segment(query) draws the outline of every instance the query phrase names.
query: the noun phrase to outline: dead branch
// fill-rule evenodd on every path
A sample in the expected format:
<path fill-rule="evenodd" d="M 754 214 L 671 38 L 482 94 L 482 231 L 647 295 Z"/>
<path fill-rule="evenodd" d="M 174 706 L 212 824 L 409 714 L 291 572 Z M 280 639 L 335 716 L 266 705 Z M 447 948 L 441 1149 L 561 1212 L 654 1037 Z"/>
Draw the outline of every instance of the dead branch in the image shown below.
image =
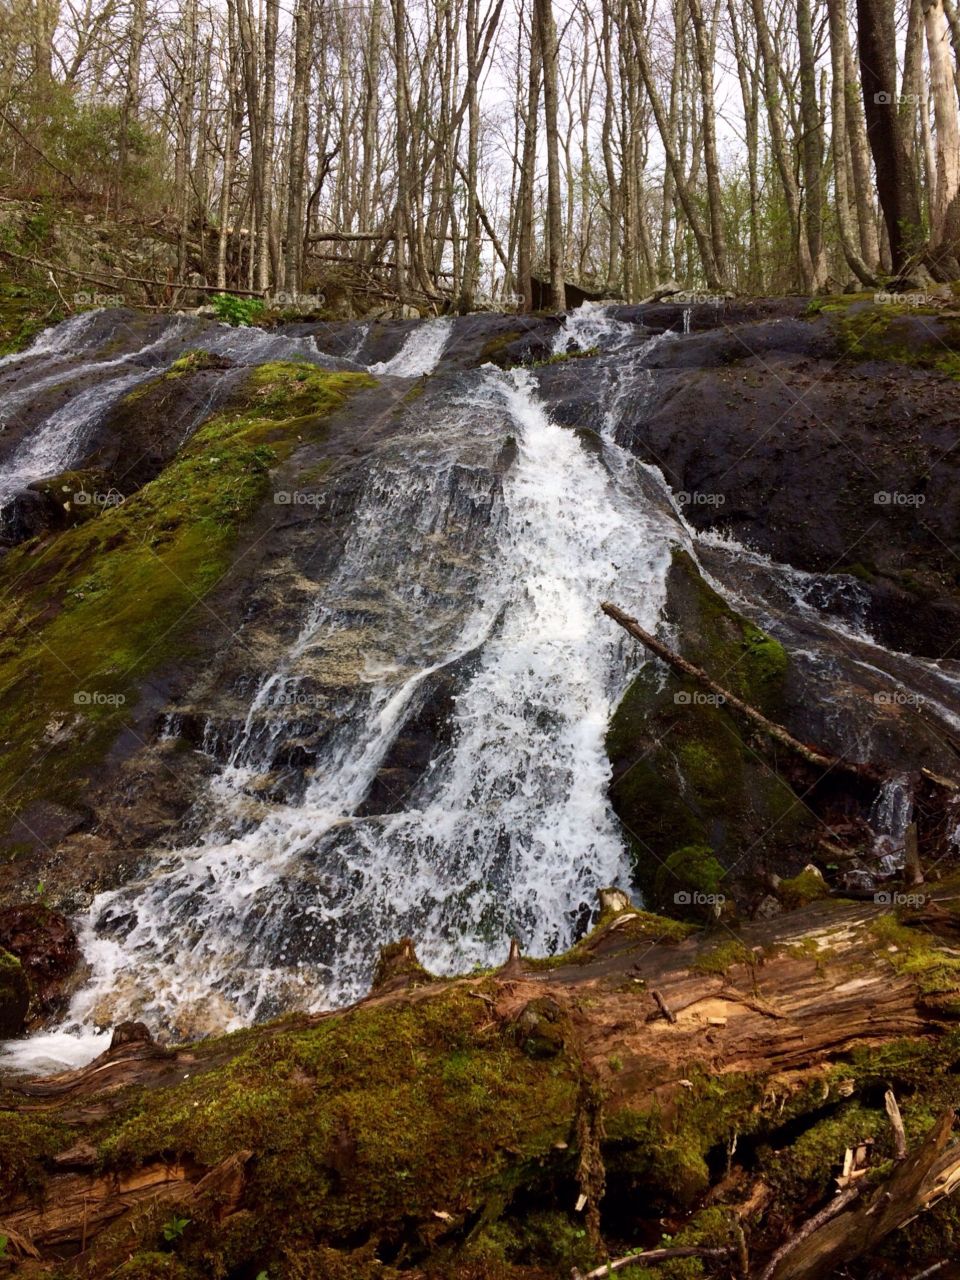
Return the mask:
<path fill-rule="evenodd" d="M 907 1153 L 907 1145 L 903 1121 L 893 1090 L 888 1089 L 885 1094 L 884 1102 L 894 1136 L 896 1160 L 905 1160 Z"/>
<path fill-rule="evenodd" d="M 603 1265 L 583 1275 L 576 1267 L 572 1269 L 571 1280 L 600 1280 L 612 1273 L 633 1266 L 648 1266 L 668 1260 L 693 1257 L 718 1259 L 730 1256 L 735 1251 L 730 1247 L 712 1247 L 678 1246 L 651 1250 L 619 1258 Z"/>
<path fill-rule="evenodd" d="M 121 283 L 131 283 L 169 289 L 177 288 L 209 293 L 220 293 L 224 291 L 218 285 L 190 284 L 168 280 L 160 280 L 123 274 L 117 274 L 106 278 L 69 268 L 61 264 L 55 264 L 27 255 L 19 254 L 5 248 L 0 248 L 0 256 L 27 263 L 50 272 L 59 271 L 78 279 L 101 285 L 105 288 L 111 288 Z M 228 291 L 239 296 L 263 298 L 263 291 L 236 289 Z"/>
<path fill-rule="evenodd" d="M 676 1024 L 677 1020 L 675 1015 L 669 1007 L 660 991 L 655 989 L 651 991 L 651 995 L 665 1019 L 671 1024 Z"/>
<path fill-rule="evenodd" d="M 611 603 L 605 602 L 600 606 L 604 612 L 680 675 L 694 680 L 721 700 L 721 704 L 740 714 L 767 735 L 818 769 L 825 772 L 835 770 L 850 773 L 879 785 L 884 779 L 883 775 L 868 764 L 860 764 L 825 754 L 793 737 L 784 727 L 770 720 L 756 709 L 716 682 L 703 670 L 668 648 L 640 626 L 638 622 Z"/>
<path fill-rule="evenodd" d="M 849 1188 L 832 1202 L 828 1219 L 823 1221 L 823 1211 L 798 1230 L 790 1241 L 770 1262 L 760 1280 L 812 1280 L 837 1274 L 843 1265 L 872 1249 L 883 1239 L 960 1187 L 960 1142 L 947 1147 L 955 1119 L 954 1111 L 946 1110 L 918 1149 L 896 1165 L 890 1176 L 870 1193 L 861 1195 L 856 1187 Z M 838 1212 L 838 1203 L 849 1197 L 840 1207 L 850 1212 Z"/>

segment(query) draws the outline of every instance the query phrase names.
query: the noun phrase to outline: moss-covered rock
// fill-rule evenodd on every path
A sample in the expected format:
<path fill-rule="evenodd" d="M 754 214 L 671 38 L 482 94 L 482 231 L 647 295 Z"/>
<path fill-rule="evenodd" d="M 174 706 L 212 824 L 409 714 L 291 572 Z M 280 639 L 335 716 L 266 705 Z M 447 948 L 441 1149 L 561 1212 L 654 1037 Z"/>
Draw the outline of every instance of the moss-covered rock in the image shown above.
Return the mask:
<path fill-rule="evenodd" d="M 225 1258 L 228 1267 L 243 1261 L 269 1270 L 294 1238 L 314 1248 L 355 1239 L 358 1232 L 370 1233 L 392 1254 L 412 1248 L 408 1223 L 433 1224 L 437 1233 L 481 1210 L 489 1199 L 506 1196 L 519 1176 L 536 1182 L 536 1170 L 574 1131 L 580 1085 L 577 1062 L 558 1047 L 547 1055 L 527 1051 L 533 1031 L 491 1020 L 484 1002 L 454 988 L 436 998 L 402 1006 L 369 1006 L 310 1028 L 250 1037 L 250 1046 L 222 1068 L 198 1072 L 175 1088 L 133 1097 L 100 1146 L 105 1171 L 127 1171 L 162 1156 L 213 1166 L 242 1148 L 254 1148 L 257 1156 L 243 1200 L 257 1221 L 257 1235 L 243 1238 L 243 1257 Z M 197 1223 L 184 1236 L 177 1255 L 197 1267 L 210 1250 L 223 1251 L 227 1244 L 215 1226 Z M 539 1011 L 536 1026 L 550 1022 L 546 1009 Z"/>
<path fill-rule="evenodd" d="M 8 952 L 0 948 L 0 1038 L 17 1036 L 23 1030 L 31 998 L 30 985 L 26 974 L 19 960 Z"/>
<path fill-rule="evenodd" d="M 607 738 L 607 751 L 613 765 L 612 801 L 631 841 L 638 885 L 658 910 L 675 910 L 674 895 L 694 891 L 716 895 L 726 881 L 716 872 L 736 863 L 740 876 L 765 863 L 780 865 L 796 858 L 811 819 L 789 785 L 771 768 L 738 719 L 729 713 L 717 696 L 704 693 L 700 686 L 646 662 L 613 715 Z M 676 625 L 680 651 L 720 685 L 775 719 L 782 707 L 788 658 L 781 644 L 738 614 L 704 582 L 688 553 L 676 550 L 669 577 L 668 618 Z M 703 849 L 701 869 L 711 884 L 706 889 L 699 876 L 677 875 L 675 863 L 691 864 L 689 849 Z"/>
<path fill-rule="evenodd" d="M 373 384 L 368 374 L 328 372 L 308 363 L 270 363 L 253 370 L 230 404 L 206 422 L 158 475 L 120 505 L 107 505 L 77 527 L 12 550 L 4 561 L 8 581 L 15 584 L 0 608 L 3 637 L 0 648 L 0 742 L 3 746 L 0 782 L 10 808 L 17 809 L 48 789 L 51 769 L 57 772 L 60 799 L 68 799 L 100 758 L 130 714 L 137 697 L 138 682 L 164 660 L 190 653 L 190 614 L 229 568 L 239 532 L 268 495 L 270 471 L 303 441 L 323 432 L 325 420 L 357 388 Z"/>

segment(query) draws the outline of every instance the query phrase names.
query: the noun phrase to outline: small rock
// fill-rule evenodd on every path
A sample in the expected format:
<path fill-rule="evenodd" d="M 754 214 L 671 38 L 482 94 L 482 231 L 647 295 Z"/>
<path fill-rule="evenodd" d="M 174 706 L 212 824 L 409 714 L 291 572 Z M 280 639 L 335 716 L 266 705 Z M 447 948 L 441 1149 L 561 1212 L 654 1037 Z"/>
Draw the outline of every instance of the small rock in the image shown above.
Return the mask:
<path fill-rule="evenodd" d="M 632 904 L 628 895 L 621 889 L 613 887 L 600 888 L 597 892 L 601 913 L 617 913 L 631 908 Z"/>
<path fill-rule="evenodd" d="M 133 1043 L 153 1044 L 153 1036 L 145 1023 L 138 1021 L 125 1021 L 118 1024 L 114 1029 L 110 1045 L 111 1050 Z"/>
<path fill-rule="evenodd" d="M 30 1002 L 30 986 L 25 972 L 18 959 L 5 950 L 0 950 L 0 1038 L 11 1038 L 19 1035 L 24 1031 Z"/>
<path fill-rule="evenodd" d="M 761 899 L 753 913 L 754 918 L 763 920 L 774 918 L 782 913 L 783 907 L 779 900 L 771 894 L 767 894 Z"/>
<path fill-rule="evenodd" d="M 65 916 L 39 902 L 15 904 L 0 911 L 0 946 L 19 961 L 32 994 L 34 1012 L 42 1018 L 64 1008 L 70 991 L 70 980 L 78 968 L 81 958 L 75 930 Z"/>

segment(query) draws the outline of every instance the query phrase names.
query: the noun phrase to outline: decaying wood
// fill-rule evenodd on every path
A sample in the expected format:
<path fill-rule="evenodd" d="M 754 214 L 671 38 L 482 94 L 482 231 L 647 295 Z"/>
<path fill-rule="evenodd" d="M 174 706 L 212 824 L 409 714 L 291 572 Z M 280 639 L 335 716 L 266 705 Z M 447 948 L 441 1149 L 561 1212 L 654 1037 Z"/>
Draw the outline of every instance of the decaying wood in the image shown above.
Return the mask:
<path fill-rule="evenodd" d="M 907 1156 L 907 1144 L 904 1126 L 900 1110 L 893 1091 L 889 1089 L 885 1093 L 885 1108 L 893 1130 L 896 1159 L 901 1160 Z"/>
<path fill-rule="evenodd" d="M 870 765 L 854 762 L 826 754 L 797 739 L 782 726 L 771 720 L 755 708 L 712 679 L 703 669 L 690 662 L 669 648 L 640 626 L 637 621 L 609 601 L 601 605 L 602 611 L 680 675 L 694 680 L 729 708 L 741 715 L 764 733 L 822 772 L 838 771 L 853 774 L 860 778 L 879 784 L 885 777 Z"/>
<path fill-rule="evenodd" d="M 832 1213 L 828 1220 L 813 1225 L 814 1220 L 796 1233 L 789 1246 L 764 1272 L 762 1280 L 811 1280 L 836 1275 L 842 1265 L 862 1255 L 889 1235 L 960 1187 L 960 1142 L 947 1146 L 955 1120 L 954 1111 L 946 1110 L 919 1148 L 895 1167 L 890 1177 L 867 1194 L 860 1195 L 857 1189 L 850 1187 L 851 1197 L 842 1207 L 844 1211 Z"/>
<path fill-rule="evenodd" d="M 783 1100 L 806 1095 L 839 1101 L 853 1093 L 830 1071 L 853 1052 L 901 1039 L 935 1037 L 944 1027 L 916 975 L 894 968 L 870 927 L 880 907 L 825 900 L 768 921 L 746 924 L 738 933 L 744 948 L 764 947 L 763 965 L 731 965 L 723 975 L 698 968 L 697 959 L 716 945 L 716 934 L 696 935 L 666 945 L 643 931 L 647 918 L 635 911 L 612 917 L 588 942 L 589 961 L 544 970 L 519 957 L 509 974 L 431 982 L 376 992 L 362 1004 L 416 1008 L 454 989 L 482 999 L 492 1023 L 515 1024 L 529 1004 L 548 998 L 575 1030 L 577 1062 L 604 1109 L 593 1121 L 594 1156 L 602 1152 L 599 1126 L 624 1107 L 632 1113 L 672 1114 L 689 1094 L 691 1064 L 708 1063 L 713 1079 L 753 1077 L 764 1082 L 762 1107 L 775 1125 Z M 149 1203 L 182 1205 L 203 1198 L 205 1213 L 228 1214 L 242 1202 L 250 1152 L 238 1151 L 214 1167 L 149 1154 L 138 1170 L 104 1171 L 90 1158 L 98 1136 L 123 1107 L 131 1086 L 161 1090 L 222 1066 L 243 1047 L 226 1040 L 210 1055 L 127 1040 L 86 1068 L 41 1081 L 6 1081 L 5 1104 L 24 1116 L 42 1116 L 71 1126 L 71 1146 L 47 1162 L 41 1198 L 18 1192 L 0 1204 L 0 1222 L 51 1262 L 86 1245 L 86 1256 L 95 1258 L 100 1235 Z M 790 1251 L 777 1259 L 770 1280 L 827 1274 L 837 1261 L 854 1256 L 960 1185 L 960 1146 L 946 1147 L 950 1127 L 940 1124 L 937 1138 L 900 1162 L 884 1186 L 865 1192 L 860 1178 L 803 1227 L 793 1230 Z M 744 1188 L 743 1225 L 747 1232 L 766 1193 L 762 1185 Z M 298 1031 L 354 1015 L 348 1010 L 296 1019 Z M 656 992 L 672 1016 L 649 1018 Z M 590 1199 L 602 1165 L 580 1193 Z M 654 1252 L 628 1261 L 639 1268 Z M 284 1033 L 264 1026 L 264 1037 Z"/>

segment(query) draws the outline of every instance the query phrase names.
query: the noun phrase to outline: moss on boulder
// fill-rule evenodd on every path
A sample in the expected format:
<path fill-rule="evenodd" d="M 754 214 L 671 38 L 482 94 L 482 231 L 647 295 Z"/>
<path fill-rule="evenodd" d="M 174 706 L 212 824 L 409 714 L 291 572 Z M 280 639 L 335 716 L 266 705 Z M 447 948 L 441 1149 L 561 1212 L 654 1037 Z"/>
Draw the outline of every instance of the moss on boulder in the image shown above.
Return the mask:
<path fill-rule="evenodd" d="M 0 1038 L 16 1036 L 23 1031 L 30 1003 L 31 995 L 30 985 L 26 974 L 19 960 L 8 952 L 0 948 Z"/>
<path fill-rule="evenodd" d="M 796 859 L 810 818 L 793 791 L 747 739 L 741 722 L 727 711 L 718 697 L 704 693 L 699 685 L 647 661 L 627 691 L 611 720 L 606 746 L 613 768 L 611 799 L 630 839 L 638 885 L 657 910 L 674 910 L 673 895 L 694 890 L 716 894 L 725 880 L 710 863 L 709 890 L 674 874 L 675 861 L 690 862 L 690 849 L 700 849 L 722 869 L 736 863 L 741 876 L 764 864 L 778 865 Z M 789 660 L 781 644 L 737 613 L 704 582 L 689 554 L 677 548 L 668 579 L 668 618 L 677 628 L 680 652 L 724 687 L 774 719 L 782 709 Z"/>
<path fill-rule="evenodd" d="M 0 686 L 0 742 L 4 746 L 0 780 L 9 807 L 17 809 L 48 789 L 51 768 L 61 778 L 60 797 L 69 799 L 103 755 L 136 703 L 138 682 L 169 658 L 190 653 L 190 614 L 230 568 L 239 532 L 269 494 L 271 470 L 303 441 L 323 432 L 325 420 L 357 388 L 373 384 L 367 374 L 330 372 L 309 364 L 274 362 L 255 369 L 227 407 L 208 420 L 156 477 L 120 505 L 107 506 L 75 528 L 14 548 L 4 561 L 9 582 L 15 584 L 0 609 Z"/>

